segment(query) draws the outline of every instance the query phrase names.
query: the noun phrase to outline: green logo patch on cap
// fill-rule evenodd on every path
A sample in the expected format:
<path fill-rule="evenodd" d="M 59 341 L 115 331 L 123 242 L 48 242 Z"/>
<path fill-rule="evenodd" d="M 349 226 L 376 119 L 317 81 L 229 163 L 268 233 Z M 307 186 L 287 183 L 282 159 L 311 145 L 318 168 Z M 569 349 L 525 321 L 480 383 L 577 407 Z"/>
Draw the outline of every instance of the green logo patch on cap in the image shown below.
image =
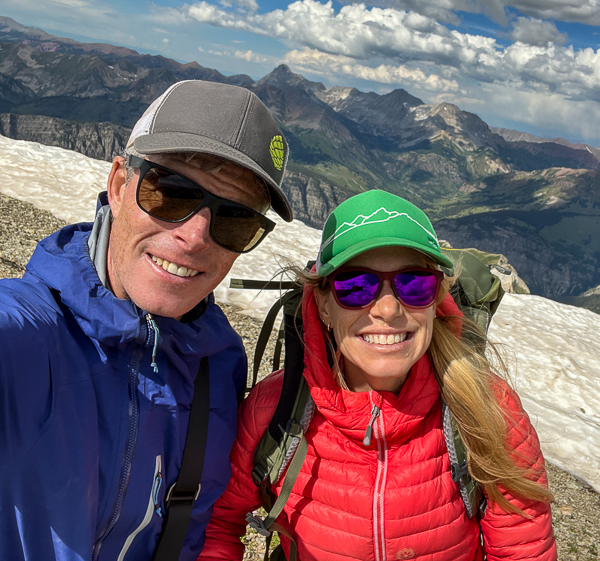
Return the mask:
<path fill-rule="evenodd" d="M 270 143 L 269 150 L 274 165 L 277 170 L 281 170 L 283 166 L 284 162 L 284 156 L 285 154 L 283 140 L 282 136 L 277 135 L 272 138 Z"/>

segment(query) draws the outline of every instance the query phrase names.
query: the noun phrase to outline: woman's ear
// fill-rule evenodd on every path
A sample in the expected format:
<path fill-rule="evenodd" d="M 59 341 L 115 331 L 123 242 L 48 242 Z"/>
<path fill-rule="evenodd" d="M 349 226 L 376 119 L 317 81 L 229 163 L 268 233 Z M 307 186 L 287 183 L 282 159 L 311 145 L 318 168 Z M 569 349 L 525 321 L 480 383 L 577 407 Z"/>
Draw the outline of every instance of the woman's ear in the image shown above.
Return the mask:
<path fill-rule="evenodd" d="M 315 290 L 314 295 L 317 306 L 319 312 L 319 316 L 324 325 L 328 327 L 331 325 L 332 321 L 330 310 L 331 292 L 329 291 L 325 291 Z"/>
<path fill-rule="evenodd" d="M 118 156 L 114 158 L 107 182 L 107 192 L 109 203 L 113 217 L 117 217 L 123 201 L 126 187 L 127 185 L 127 173 L 125 164 L 125 160 L 121 157 Z"/>

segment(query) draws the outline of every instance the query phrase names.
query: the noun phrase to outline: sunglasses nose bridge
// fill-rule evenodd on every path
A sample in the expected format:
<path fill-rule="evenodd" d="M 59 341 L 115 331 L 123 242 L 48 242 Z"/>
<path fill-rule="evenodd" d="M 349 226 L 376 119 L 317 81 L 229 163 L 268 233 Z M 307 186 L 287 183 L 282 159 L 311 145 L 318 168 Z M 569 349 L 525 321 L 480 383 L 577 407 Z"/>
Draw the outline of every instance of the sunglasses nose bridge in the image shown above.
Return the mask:
<path fill-rule="evenodd" d="M 392 278 L 380 279 L 380 284 L 372 304 L 370 312 L 373 316 L 382 318 L 387 324 L 394 318 L 404 313 L 404 307 L 397 294 Z"/>
<path fill-rule="evenodd" d="M 212 240 L 211 229 L 212 216 L 210 209 L 206 209 L 203 205 L 185 219 L 179 222 L 174 224 L 174 235 L 183 242 L 189 250 L 198 250 L 209 246 Z"/>

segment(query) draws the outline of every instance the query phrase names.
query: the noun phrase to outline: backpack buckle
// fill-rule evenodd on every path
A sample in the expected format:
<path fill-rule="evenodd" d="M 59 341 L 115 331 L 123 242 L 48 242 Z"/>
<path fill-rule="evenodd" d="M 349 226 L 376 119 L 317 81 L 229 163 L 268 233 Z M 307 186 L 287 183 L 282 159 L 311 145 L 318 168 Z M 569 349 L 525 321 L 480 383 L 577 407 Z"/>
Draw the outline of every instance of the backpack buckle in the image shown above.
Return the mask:
<path fill-rule="evenodd" d="M 272 533 L 265 527 L 264 520 L 259 516 L 251 513 L 247 513 L 245 518 L 248 525 L 261 535 L 265 537 L 269 537 Z"/>
<path fill-rule="evenodd" d="M 461 464 L 453 463 L 451 465 L 451 474 L 452 480 L 456 483 L 464 476 L 468 474 L 468 468 L 466 458 Z"/>
<path fill-rule="evenodd" d="M 253 481 L 257 487 L 260 487 L 268 475 L 268 470 L 263 466 L 261 462 L 254 467 L 251 473 L 251 478 L 252 476 Z"/>
<path fill-rule="evenodd" d="M 165 500 L 165 504 L 169 505 L 170 501 L 184 502 L 188 501 L 193 504 L 197 499 L 200 493 L 201 489 L 201 484 L 199 484 L 197 489 L 194 494 L 194 492 L 174 492 L 177 482 L 174 482 L 169 488 L 166 495 Z"/>

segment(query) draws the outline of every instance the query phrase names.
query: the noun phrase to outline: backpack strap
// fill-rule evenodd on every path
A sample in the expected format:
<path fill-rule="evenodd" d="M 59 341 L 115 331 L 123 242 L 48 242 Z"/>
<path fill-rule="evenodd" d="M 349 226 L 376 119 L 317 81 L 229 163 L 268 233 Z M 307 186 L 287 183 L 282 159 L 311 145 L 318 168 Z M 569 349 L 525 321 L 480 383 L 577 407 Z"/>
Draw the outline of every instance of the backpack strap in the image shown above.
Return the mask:
<path fill-rule="evenodd" d="M 468 470 L 467 452 L 461 437 L 455 420 L 449 408 L 443 400 L 442 403 L 442 414 L 444 435 L 451 465 L 452 480 L 458 485 L 459 491 L 464 504 L 469 520 L 478 514 L 484 503 L 484 498 L 480 485 L 473 479 Z"/>
<path fill-rule="evenodd" d="M 209 362 L 208 357 L 203 357 L 194 383 L 194 392 L 180 471 L 177 480 L 168 490 L 165 499 L 166 519 L 156 552 L 152 561 L 178 561 L 183 547 L 190 520 L 193 507 L 201 491 L 201 483 L 208 432 L 210 405 L 210 393 Z"/>
<path fill-rule="evenodd" d="M 260 487 L 264 502 L 268 512 L 264 519 L 254 513 L 248 513 L 246 519 L 249 525 L 269 540 L 274 530 L 282 533 L 290 539 L 290 552 L 289 561 L 296 561 L 297 548 L 292 536 L 275 522 L 287 502 L 306 456 L 308 445 L 304 435 L 312 419 L 315 408 L 308 385 L 303 377 L 304 359 L 304 349 L 301 338 L 302 328 L 302 317 L 297 313 L 302 291 L 296 289 L 284 294 L 274 306 L 278 311 L 283 305 L 284 311 L 282 326 L 285 342 L 284 376 L 280 397 L 275 411 L 268 427 L 255 450 L 252 477 L 255 484 Z M 277 497 L 272 496 L 269 488 L 284 477 L 282 486 Z M 255 370 L 264 352 L 264 346 L 260 353 L 255 354 Z M 266 319 L 263 330 L 267 329 L 267 335 L 271 334 L 273 322 L 268 325 Z M 268 543 L 264 558 L 269 559 L 269 548 Z M 278 364 L 277 347 L 273 365 Z M 272 314 L 273 308 L 267 315 L 275 318 L 276 312 Z"/>
<path fill-rule="evenodd" d="M 253 371 L 252 382 L 250 386 L 245 389 L 247 394 L 257 382 L 259 369 L 262 358 L 274 326 L 275 320 L 280 310 L 293 298 L 297 298 L 300 291 L 294 282 L 261 281 L 244 279 L 230 279 L 230 288 L 243 289 L 268 290 L 289 290 L 284 295 L 275 302 L 267 314 L 263 323 L 255 348 L 253 363 Z M 278 370 L 280 357 L 283 344 L 284 334 L 284 326 L 282 322 L 277 338 L 276 347 L 273 359 L 273 369 Z"/>

